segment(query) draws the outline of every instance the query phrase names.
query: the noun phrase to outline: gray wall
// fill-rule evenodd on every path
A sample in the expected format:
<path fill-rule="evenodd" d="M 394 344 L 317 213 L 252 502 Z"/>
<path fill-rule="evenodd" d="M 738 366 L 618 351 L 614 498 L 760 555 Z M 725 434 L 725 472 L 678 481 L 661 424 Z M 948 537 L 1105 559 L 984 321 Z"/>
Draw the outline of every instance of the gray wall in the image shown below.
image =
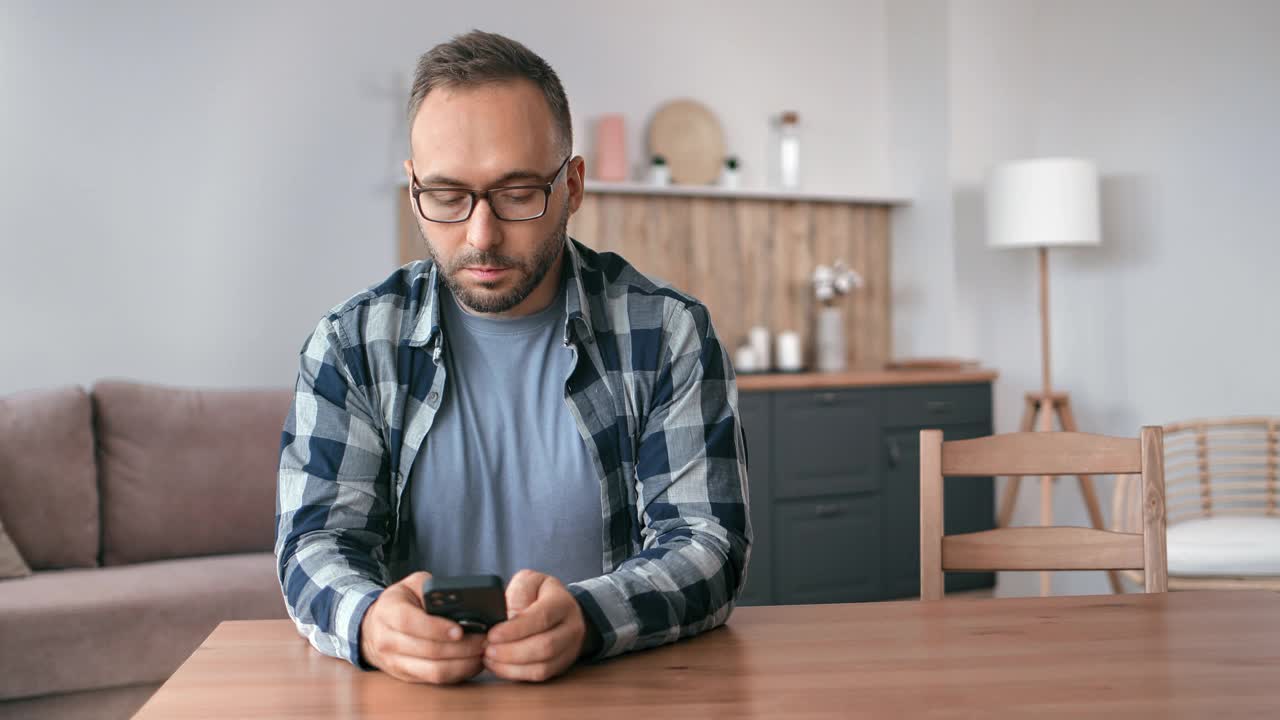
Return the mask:
<path fill-rule="evenodd" d="M 395 265 L 395 196 L 404 146 L 403 97 L 417 54 L 452 35 L 476 27 L 512 34 L 548 59 L 563 77 L 579 127 L 579 150 L 589 152 L 592 120 L 603 112 L 625 112 L 637 160 L 646 118 L 662 101 L 684 96 L 698 97 L 720 115 L 730 150 L 742 156 L 745 185 L 763 181 L 770 115 L 799 108 L 804 126 L 803 179 L 812 188 L 888 193 L 883 12 L 881 1 L 772 3 L 767 2 L 527 3 L 286 3 L 45 2 L 5 0 L 0 7 L 0 298 L 8 310 L 0 349 L 0 392 L 115 376 L 206 386 L 291 385 L 300 344 L 324 311 L 387 275 Z"/>

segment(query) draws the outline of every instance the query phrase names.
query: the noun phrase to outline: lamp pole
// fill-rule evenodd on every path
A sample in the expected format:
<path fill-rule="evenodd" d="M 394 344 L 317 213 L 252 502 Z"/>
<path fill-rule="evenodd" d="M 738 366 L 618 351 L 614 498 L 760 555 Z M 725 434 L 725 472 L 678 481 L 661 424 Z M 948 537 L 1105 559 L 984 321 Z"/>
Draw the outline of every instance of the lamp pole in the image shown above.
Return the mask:
<path fill-rule="evenodd" d="M 1048 248 L 1043 246 L 1038 249 L 1040 285 L 1041 341 L 1042 371 L 1042 396 L 1039 408 L 1039 431 L 1050 432 L 1053 428 L 1052 412 L 1053 406 L 1051 378 L 1049 304 Z M 1046 475 L 1041 477 L 1040 507 L 1041 525 L 1047 527 L 1051 525 L 1053 520 L 1052 496 L 1053 484 L 1053 477 Z M 1041 596 L 1049 596 L 1051 583 L 1050 573 L 1041 571 L 1040 576 Z"/>

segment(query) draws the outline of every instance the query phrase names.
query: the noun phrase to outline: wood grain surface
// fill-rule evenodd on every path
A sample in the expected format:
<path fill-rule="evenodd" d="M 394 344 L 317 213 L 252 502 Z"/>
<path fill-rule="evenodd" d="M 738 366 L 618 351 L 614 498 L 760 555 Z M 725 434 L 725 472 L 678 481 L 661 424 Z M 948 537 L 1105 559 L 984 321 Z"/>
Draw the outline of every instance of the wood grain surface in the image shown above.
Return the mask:
<path fill-rule="evenodd" d="M 486 677 L 453 688 L 406 684 L 378 672 L 362 672 L 313 650 L 288 621 L 223 622 L 138 714 L 137 718 L 398 718 L 421 717 L 600 718 L 1019 717 L 1276 717 L 1280 694 L 1280 594 L 1257 591 L 1208 591 L 1104 596 L 960 600 L 739 608 L 725 627 L 677 644 L 578 667 L 558 680 L 543 685 L 515 684 Z"/>

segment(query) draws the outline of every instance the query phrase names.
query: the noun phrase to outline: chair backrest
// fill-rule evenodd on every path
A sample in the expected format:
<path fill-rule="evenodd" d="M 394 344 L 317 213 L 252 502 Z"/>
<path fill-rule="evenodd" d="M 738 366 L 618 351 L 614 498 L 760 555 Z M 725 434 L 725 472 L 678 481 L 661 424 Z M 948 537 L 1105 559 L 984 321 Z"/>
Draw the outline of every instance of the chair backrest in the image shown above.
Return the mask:
<path fill-rule="evenodd" d="M 1102 570 L 1144 569 L 1146 592 L 1164 592 L 1167 588 L 1162 428 L 1144 427 L 1138 440 L 1071 432 L 1020 432 L 968 440 L 944 442 L 941 430 L 924 430 L 920 435 L 921 531 L 921 598 L 928 601 L 943 598 L 943 571 Z M 1094 475 L 1098 474 L 1138 474 L 1142 479 L 1143 523 L 1141 533 L 1127 533 L 1081 527 L 1020 527 L 944 536 L 943 483 L 945 477 L 1011 475 Z"/>
<path fill-rule="evenodd" d="M 1196 518 L 1235 515 L 1280 517 L 1280 417 L 1241 417 L 1221 419 L 1201 419 L 1169 424 L 1164 427 L 1164 453 L 1166 480 L 1166 515 L 1170 525 Z M 1133 482 L 1128 478 L 1118 478 L 1113 503 L 1113 525 L 1118 529 L 1137 528 L 1140 521 L 1141 506 Z"/>

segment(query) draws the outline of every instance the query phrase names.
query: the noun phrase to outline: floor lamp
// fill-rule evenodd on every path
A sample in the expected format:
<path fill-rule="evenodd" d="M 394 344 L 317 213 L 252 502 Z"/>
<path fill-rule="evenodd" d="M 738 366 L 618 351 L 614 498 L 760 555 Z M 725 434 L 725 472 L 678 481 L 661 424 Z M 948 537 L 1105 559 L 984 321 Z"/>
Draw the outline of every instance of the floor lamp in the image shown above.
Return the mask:
<path fill-rule="evenodd" d="M 1090 161 L 1070 158 L 1044 158 L 1007 163 L 993 170 L 987 181 L 986 204 L 988 246 L 996 248 L 1037 248 L 1038 254 L 1040 295 L 1042 383 L 1039 391 L 1027 393 L 1020 431 L 1053 431 L 1055 416 L 1063 430 L 1075 432 L 1077 428 L 1067 393 L 1053 391 L 1051 377 L 1048 254 L 1049 247 L 1095 246 L 1101 243 L 1098 176 L 1095 166 Z M 1090 476 L 1077 477 L 1093 527 L 1105 529 L 1100 507 Z M 1010 477 L 1004 491 L 998 517 L 998 526 L 1008 526 L 1015 506 L 1021 477 Z M 1041 477 L 1041 524 L 1047 526 L 1053 523 L 1052 490 L 1054 477 Z M 1050 588 L 1049 572 L 1041 572 L 1041 595 L 1048 595 Z M 1111 571 L 1109 577 L 1114 593 L 1121 589 L 1118 573 Z"/>

